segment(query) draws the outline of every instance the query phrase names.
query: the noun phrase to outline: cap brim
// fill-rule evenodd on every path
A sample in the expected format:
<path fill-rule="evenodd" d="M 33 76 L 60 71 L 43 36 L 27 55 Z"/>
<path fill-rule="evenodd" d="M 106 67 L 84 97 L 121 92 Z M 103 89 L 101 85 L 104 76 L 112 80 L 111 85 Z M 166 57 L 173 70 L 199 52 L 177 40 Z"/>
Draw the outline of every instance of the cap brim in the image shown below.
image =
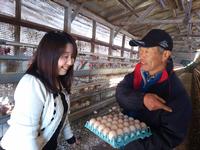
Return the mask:
<path fill-rule="evenodd" d="M 129 43 L 130 46 L 145 46 L 145 45 L 144 41 L 140 40 L 130 40 Z"/>

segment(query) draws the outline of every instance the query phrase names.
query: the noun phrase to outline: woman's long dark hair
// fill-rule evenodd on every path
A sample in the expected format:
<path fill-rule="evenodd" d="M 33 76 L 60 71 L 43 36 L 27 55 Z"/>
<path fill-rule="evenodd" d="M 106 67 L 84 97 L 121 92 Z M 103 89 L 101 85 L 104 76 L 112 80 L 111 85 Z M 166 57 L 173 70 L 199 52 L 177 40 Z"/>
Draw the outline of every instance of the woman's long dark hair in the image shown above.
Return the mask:
<path fill-rule="evenodd" d="M 67 75 L 59 76 L 58 73 L 58 61 L 61 55 L 63 54 L 67 44 L 72 44 L 73 46 L 73 51 L 72 56 L 75 61 L 77 54 L 77 46 L 72 36 L 65 32 L 52 31 L 45 34 L 43 38 L 41 40 L 39 44 L 34 58 L 32 63 L 25 73 L 30 74 L 40 79 L 41 81 L 45 86 L 47 90 L 53 93 L 57 93 L 61 90 L 56 86 L 60 79 L 62 86 L 68 91 L 66 92 L 70 93 L 71 89 L 73 74 L 73 66 L 75 65 L 70 66 L 66 74 Z"/>

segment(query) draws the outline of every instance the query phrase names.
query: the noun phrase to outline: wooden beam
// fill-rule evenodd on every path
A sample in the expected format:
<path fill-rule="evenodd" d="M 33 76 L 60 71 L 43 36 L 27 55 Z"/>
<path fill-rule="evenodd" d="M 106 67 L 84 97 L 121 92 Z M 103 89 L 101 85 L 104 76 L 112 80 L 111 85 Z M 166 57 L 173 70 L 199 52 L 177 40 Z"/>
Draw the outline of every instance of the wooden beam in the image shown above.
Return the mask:
<path fill-rule="evenodd" d="M 160 3 L 159 4 L 162 9 L 166 9 L 166 7 L 165 0 L 155 0 L 158 2 L 156 3 Z"/>
<path fill-rule="evenodd" d="M 185 6 L 186 4 L 185 3 L 186 1 L 185 0 L 181 0 L 181 4 L 184 11 L 185 11 L 186 7 Z"/>
<path fill-rule="evenodd" d="M 148 24 L 149 27 L 142 32 L 141 37 L 144 37 L 152 28 L 153 30 L 153 27 L 149 25 Z"/>
<path fill-rule="evenodd" d="M 107 20 L 111 21 L 109 22 L 115 22 L 113 21 L 119 20 L 127 16 L 130 16 L 131 14 L 131 12 L 126 10 L 122 10 L 124 11 L 121 11 L 114 15 L 108 17 Z"/>
<path fill-rule="evenodd" d="M 9 16 L 1 15 L 0 13 L 0 21 L 3 22 L 8 23 L 13 25 L 17 25 L 26 27 L 31 28 L 42 31 L 49 32 L 47 31 L 60 30 L 55 28 L 54 28 L 39 24 L 24 20 L 19 20 L 15 18 Z"/>
<path fill-rule="evenodd" d="M 65 7 L 64 18 L 64 31 L 68 32 L 69 34 L 71 31 L 71 22 L 72 18 L 71 17 L 72 13 L 72 9 L 70 5 L 67 7 Z"/>
<path fill-rule="evenodd" d="M 177 6 L 175 0 L 167 0 L 168 3 L 171 9 L 177 9 Z"/>
<path fill-rule="evenodd" d="M 174 18 L 177 18 L 177 14 L 176 9 L 172 9 L 172 14 Z M 176 28 L 178 29 L 179 33 L 181 32 L 180 25 L 178 24 L 176 24 Z"/>
<path fill-rule="evenodd" d="M 121 56 L 122 57 L 124 57 L 124 53 L 125 43 L 125 35 L 123 35 L 122 43 Z"/>
<path fill-rule="evenodd" d="M 123 0 L 118 0 L 118 1 L 124 8 L 129 10 L 134 16 L 139 17 L 135 11 L 135 9 L 127 2 L 129 1 Z"/>
<path fill-rule="evenodd" d="M 126 20 L 126 22 L 131 20 L 131 18 L 135 16 L 136 17 L 138 18 L 139 17 L 132 6 L 127 2 L 129 1 L 123 0 L 118 0 L 119 3 L 123 5 L 126 9 L 129 9 L 132 14 L 132 15 L 127 18 L 124 19 L 125 22 Z M 124 25 L 120 27 L 119 27 L 115 33 L 114 36 L 115 38 L 117 34 L 124 28 L 128 26 L 129 25 Z"/>
<path fill-rule="evenodd" d="M 183 8 L 180 0 L 175 0 L 177 6 L 180 11 L 183 11 Z"/>
<path fill-rule="evenodd" d="M 192 23 L 189 23 L 188 26 L 188 36 L 192 34 Z"/>
<path fill-rule="evenodd" d="M 159 20 L 153 20 L 147 19 L 140 22 L 121 22 L 120 25 L 131 25 L 146 24 L 181 24 L 183 23 L 183 19 L 178 19 L 179 18 L 175 19 L 171 19 Z M 198 24 L 200 24 L 200 19 L 193 19 L 189 20 L 189 23 Z"/>
<path fill-rule="evenodd" d="M 188 8 L 188 12 L 185 14 L 188 15 L 188 19 L 189 18 L 187 22 L 188 22 L 188 26 L 187 24 L 188 28 L 187 26 L 188 30 L 187 28 L 188 32 L 188 37 L 189 39 L 189 35 L 192 34 L 192 23 L 189 23 L 189 21 L 192 17 L 191 11 L 192 9 L 192 0 L 190 0 L 188 5 L 188 3 L 187 2 L 188 6 L 187 4 Z"/>
<path fill-rule="evenodd" d="M 113 23 L 116 21 L 126 17 L 132 15 L 132 12 L 131 12 L 127 10 L 123 10 L 125 11 L 120 11 L 114 15 L 111 16 L 106 19 Z M 143 8 L 139 7 L 139 8 L 135 10 L 135 13 L 138 13 L 145 10 L 148 6 L 144 6 L 146 7 L 141 7 Z M 143 1 L 137 1 L 139 2 L 135 4 L 134 7 L 135 8 L 136 8 L 143 3 L 145 2 Z"/>
<path fill-rule="evenodd" d="M 95 45 L 96 31 L 96 21 L 93 20 L 93 24 L 92 33 L 92 37 L 91 48 L 91 52 L 94 53 L 95 49 Z"/>
<path fill-rule="evenodd" d="M 135 31 L 135 29 L 131 31 L 131 32 L 135 34 L 135 33 L 140 32 L 142 31 L 140 30 L 144 30 L 146 27 L 147 29 L 147 25 L 145 25 L 143 26 L 137 27 Z"/>
<path fill-rule="evenodd" d="M 21 0 L 17 0 L 19 1 L 16 1 L 16 6 L 15 13 L 16 15 L 15 16 L 16 20 L 21 20 Z M 17 25 L 15 27 L 15 35 L 14 33 L 15 37 L 15 41 L 17 42 L 20 42 L 20 27 L 21 26 Z M 15 52 L 14 50 L 15 55 L 18 55 L 20 52 L 20 47 L 19 46 L 15 46 Z"/>
<path fill-rule="evenodd" d="M 183 24 L 187 25 L 188 27 L 189 21 L 191 18 L 191 14 L 192 4 L 192 0 L 188 1 L 190 2 L 186 2 L 186 5 L 184 5 L 184 9 L 185 15 L 183 22 Z"/>
<path fill-rule="evenodd" d="M 197 12 L 193 13 L 200 19 L 200 14 Z M 199 24 L 196 24 L 196 27 L 199 32 L 200 32 L 200 28 Z"/>
<path fill-rule="evenodd" d="M 115 33 L 114 36 L 115 38 L 119 32 L 124 28 L 128 26 L 129 25 L 124 25 L 120 27 L 119 27 Z M 126 20 L 125 18 L 126 21 L 130 21 L 131 19 L 134 15 L 129 16 Z"/>
<path fill-rule="evenodd" d="M 154 9 L 157 5 L 157 3 L 154 3 L 150 5 L 140 16 L 141 17 L 136 18 L 135 22 L 136 20 L 136 22 L 139 21 L 139 22 L 145 19 L 145 17 L 149 15 L 152 11 L 153 9 L 154 11 Z"/>
<path fill-rule="evenodd" d="M 110 39 L 109 44 L 110 42 L 109 51 L 109 55 L 113 56 L 112 55 L 112 49 L 114 38 L 114 29 L 111 29 Z"/>
<path fill-rule="evenodd" d="M 116 26 L 110 23 L 101 17 L 96 15 L 96 14 L 93 13 L 84 8 L 80 8 L 80 9 L 79 13 L 83 14 L 83 15 L 96 21 L 110 28 L 115 28 Z M 58 0 L 52 0 L 55 2 L 65 7 L 68 7 L 69 5 L 73 8 L 72 9 L 78 8 L 76 7 L 80 5 L 78 4 L 74 1 L 73 0 L 70 4 L 68 1 Z M 128 32 L 124 30 L 121 31 L 121 32 L 127 35 L 128 35 L 128 36 L 133 38 L 134 36 Z"/>
<path fill-rule="evenodd" d="M 73 22 L 73 21 L 78 14 L 81 8 L 83 8 L 84 3 L 80 4 L 82 5 L 77 6 L 76 10 L 74 10 L 74 12 L 72 14 L 71 18 L 71 22 Z"/>
<path fill-rule="evenodd" d="M 176 37 L 187 37 L 187 36 L 195 38 L 195 37 L 199 38 L 200 36 L 200 34 L 190 34 L 192 35 L 184 34 L 171 34 L 171 36 Z"/>

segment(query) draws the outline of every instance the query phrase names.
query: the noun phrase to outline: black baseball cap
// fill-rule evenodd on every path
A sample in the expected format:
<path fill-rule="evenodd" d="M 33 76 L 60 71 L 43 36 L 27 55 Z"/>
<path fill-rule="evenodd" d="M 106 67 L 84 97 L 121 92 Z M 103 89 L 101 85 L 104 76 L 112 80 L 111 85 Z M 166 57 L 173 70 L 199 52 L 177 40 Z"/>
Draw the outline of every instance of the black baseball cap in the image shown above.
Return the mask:
<path fill-rule="evenodd" d="M 166 31 L 159 29 L 153 29 L 147 33 L 142 39 L 143 40 L 134 40 L 134 39 L 129 41 L 129 45 L 132 46 L 151 47 L 159 46 L 166 50 L 168 50 L 172 51 L 173 47 L 173 41 L 171 37 Z"/>

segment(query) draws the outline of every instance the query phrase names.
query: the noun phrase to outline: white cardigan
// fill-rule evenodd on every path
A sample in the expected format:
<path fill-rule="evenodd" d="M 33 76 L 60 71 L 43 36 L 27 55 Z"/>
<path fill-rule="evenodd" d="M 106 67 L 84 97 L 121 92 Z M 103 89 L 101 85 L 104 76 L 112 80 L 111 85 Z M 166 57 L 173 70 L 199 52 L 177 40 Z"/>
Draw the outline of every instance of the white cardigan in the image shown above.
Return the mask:
<path fill-rule="evenodd" d="M 32 75 L 26 74 L 22 78 L 17 86 L 14 96 L 15 102 L 15 106 L 12 112 L 11 117 L 8 123 L 10 126 L 7 131 L 3 137 L 1 141 L 1 145 L 3 149 L 10 150 L 41 150 L 44 146 L 50 139 L 57 128 L 61 120 L 63 113 L 64 109 L 62 104 L 61 97 L 58 95 L 54 100 L 53 94 L 47 91 L 42 82 L 38 79 Z M 65 139 L 70 139 L 73 135 L 68 120 L 68 115 L 65 122 L 63 126 L 64 130 L 63 131 Z M 65 91 L 65 95 L 68 105 L 68 114 L 70 107 L 69 99 L 69 95 Z"/>

